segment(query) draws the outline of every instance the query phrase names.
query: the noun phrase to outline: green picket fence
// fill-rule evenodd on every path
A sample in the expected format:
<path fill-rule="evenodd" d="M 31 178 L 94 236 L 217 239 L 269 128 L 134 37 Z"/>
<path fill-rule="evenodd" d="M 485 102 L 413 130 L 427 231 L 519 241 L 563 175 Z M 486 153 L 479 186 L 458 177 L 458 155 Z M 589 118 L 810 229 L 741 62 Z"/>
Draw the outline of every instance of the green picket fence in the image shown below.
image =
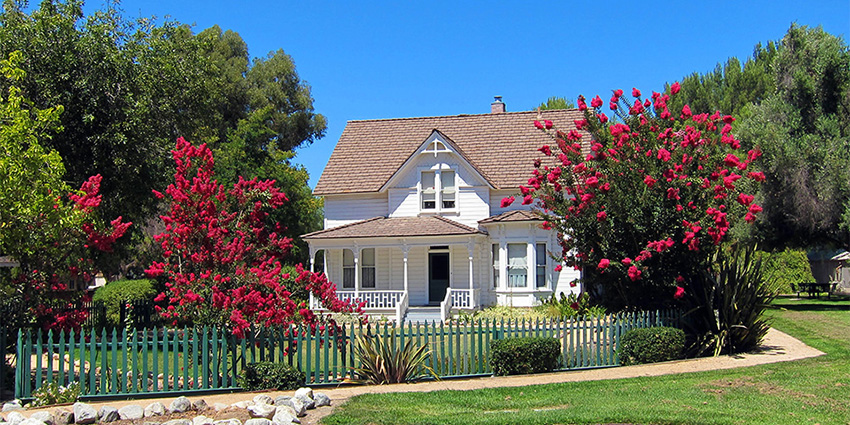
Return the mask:
<path fill-rule="evenodd" d="M 239 390 L 237 378 L 248 363 L 261 361 L 284 362 L 305 371 L 307 385 L 337 384 L 353 376 L 353 368 L 359 365 L 350 346 L 362 334 L 396 335 L 400 344 L 411 341 L 418 346 L 426 345 L 430 348 L 429 364 L 441 378 L 492 374 L 489 362 L 490 340 L 519 336 L 552 336 L 562 343 L 562 369 L 618 366 L 617 345 L 621 335 L 632 328 L 679 324 L 680 314 L 674 311 L 656 311 L 564 320 L 526 321 L 505 321 L 479 320 L 463 322 L 412 324 L 397 327 L 390 323 L 375 325 L 347 324 L 337 331 L 330 327 L 315 328 L 293 326 L 262 329 L 241 340 L 222 330 L 206 328 L 117 330 L 94 332 L 47 332 L 24 330 L 18 331 L 15 397 L 24 399 L 31 398 L 33 391 L 51 381 L 63 386 L 78 381 L 83 397 L 118 396 L 141 396 L 152 394 Z"/>

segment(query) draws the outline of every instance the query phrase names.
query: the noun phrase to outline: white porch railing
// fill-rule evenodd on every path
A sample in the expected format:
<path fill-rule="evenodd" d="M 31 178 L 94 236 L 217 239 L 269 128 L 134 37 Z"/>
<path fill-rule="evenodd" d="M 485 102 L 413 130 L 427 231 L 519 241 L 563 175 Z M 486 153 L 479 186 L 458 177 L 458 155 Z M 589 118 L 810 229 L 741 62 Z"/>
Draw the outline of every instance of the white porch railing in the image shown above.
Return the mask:
<path fill-rule="evenodd" d="M 478 287 L 473 289 L 450 289 L 452 301 L 452 307 L 462 309 L 471 309 L 477 307 L 477 301 Z"/>
<path fill-rule="evenodd" d="M 441 322 L 445 323 L 446 319 L 450 317 L 453 301 L 452 295 L 452 291 L 449 287 L 446 292 L 444 299 L 440 305 L 440 316 Z"/>
<path fill-rule="evenodd" d="M 448 288 L 445 298 L 440 305 L 441 319 L 444 323 L 446 319 L 450 317 L 453 308 L 464 309 L 470 309 L 475 308 L 478 304 L 477 296 L 478 294 L 478 288 L 468 289 L 456 289 Z"/>
<path fill-rule="evenodd" d="M 381 309 L 396 309 L 406 294 L 404 290 L 362 290 L 355 296 L 355 291 L 338 291 L 337 294 L 338 299 L 354 303 L 365 302 L 364 308 Z M 322 310 L 324 309 L 320 302 L 310 293 L 310 308 L 316 310 Z"/>
<path fill-rule="evenodd" d="M 403 319 L 407 312 L 409 305 L 409 300 L 408 293 L 404 292 L 400 301 L 396 305 L 396 323 L 401 324 Z"/>

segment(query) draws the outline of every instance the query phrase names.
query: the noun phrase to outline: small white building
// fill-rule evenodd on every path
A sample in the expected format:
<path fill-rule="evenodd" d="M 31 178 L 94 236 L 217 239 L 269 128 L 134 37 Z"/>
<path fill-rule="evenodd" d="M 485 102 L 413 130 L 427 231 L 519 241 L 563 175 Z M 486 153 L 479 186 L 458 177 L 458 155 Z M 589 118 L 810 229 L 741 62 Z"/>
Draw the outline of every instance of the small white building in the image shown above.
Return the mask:
<path fill-rule="evenodd" d="M 532 123 L 536 120 L 550 120 L 566 129 L 583 116 L 576 110 L 508 113 L 498 97 L 489 114 L 349 121 L 314 190 L 315 195 L 324 197 L 324 230 L 303 235 L 310 248 L 311 268 L 324 271 L 337 288 L 340 299 L 365 301 L 365 312 L 397 319 L 444 319 L 454 310 L 471 310 L 492 305 L 532 306 L 557 293 L 577 292 L 579 273 L 570 268 L 555 270 L 560 251 L 555 232 L 541 228 L 542 221 L 531 210 L 532 205 L 521 205 L 518 186 L 526 184 L 542 145 L 558 145 Z M 506 209 L 501 207 L 502 198 L 513 195 L 518 199 Z M 311 298 L 311 308 L 322 309 L 316 300 Z"/>

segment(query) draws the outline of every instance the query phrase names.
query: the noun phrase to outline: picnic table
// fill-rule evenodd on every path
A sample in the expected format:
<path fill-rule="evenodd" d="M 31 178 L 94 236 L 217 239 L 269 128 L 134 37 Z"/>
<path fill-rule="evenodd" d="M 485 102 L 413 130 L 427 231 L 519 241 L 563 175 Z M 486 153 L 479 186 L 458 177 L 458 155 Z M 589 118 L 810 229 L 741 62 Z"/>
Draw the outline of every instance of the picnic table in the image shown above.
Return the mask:
<path fill-rule="evenodd" d="M 809 293 L 809 297 L 816 297 L 825 292 L 830 299 L 833 283 L 829 282 L 803 282 L 805 283 L 792 284 L 792 290 L 796 291 L 798 298 L 802 292 Z"/>

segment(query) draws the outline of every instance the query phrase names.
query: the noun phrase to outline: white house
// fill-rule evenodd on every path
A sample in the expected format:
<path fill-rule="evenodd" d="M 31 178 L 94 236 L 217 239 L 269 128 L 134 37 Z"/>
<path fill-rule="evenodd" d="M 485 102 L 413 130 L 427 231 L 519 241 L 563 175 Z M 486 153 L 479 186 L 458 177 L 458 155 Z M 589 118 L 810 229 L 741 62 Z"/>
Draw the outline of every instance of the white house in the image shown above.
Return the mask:
<path fill-rule="evenodd" d="M 542 221 L 517 199 L 509 208 L 500 207 L 502 198 L 519 193 L 518 187 L 528 182 L 539 147 L 554 142 L 532 124 L 536 119 L 551 120 L 565 128 L 583 116 L 576 110 L 508 113 L 498 96 L 489 114 L 349 121 L 313 192 L 324 199 L 325 216 L 324 229 L 303 236 L 310 248 L 311 268 L 324 271 L 337 286 L 339 298 L 366 301 L 365 312 L 397 319 L 445 319 L 453 310 L 474 309 L 492 305 L 532 306 L 555 293 L 577 291 L 574 281 L 580 274 L 569 268 L 556 272 L 552 254 L 560 255 L 556 233 L 541 228 Z M 311 299 L 311 308 L 321 308 L 316 301 Z"/>

